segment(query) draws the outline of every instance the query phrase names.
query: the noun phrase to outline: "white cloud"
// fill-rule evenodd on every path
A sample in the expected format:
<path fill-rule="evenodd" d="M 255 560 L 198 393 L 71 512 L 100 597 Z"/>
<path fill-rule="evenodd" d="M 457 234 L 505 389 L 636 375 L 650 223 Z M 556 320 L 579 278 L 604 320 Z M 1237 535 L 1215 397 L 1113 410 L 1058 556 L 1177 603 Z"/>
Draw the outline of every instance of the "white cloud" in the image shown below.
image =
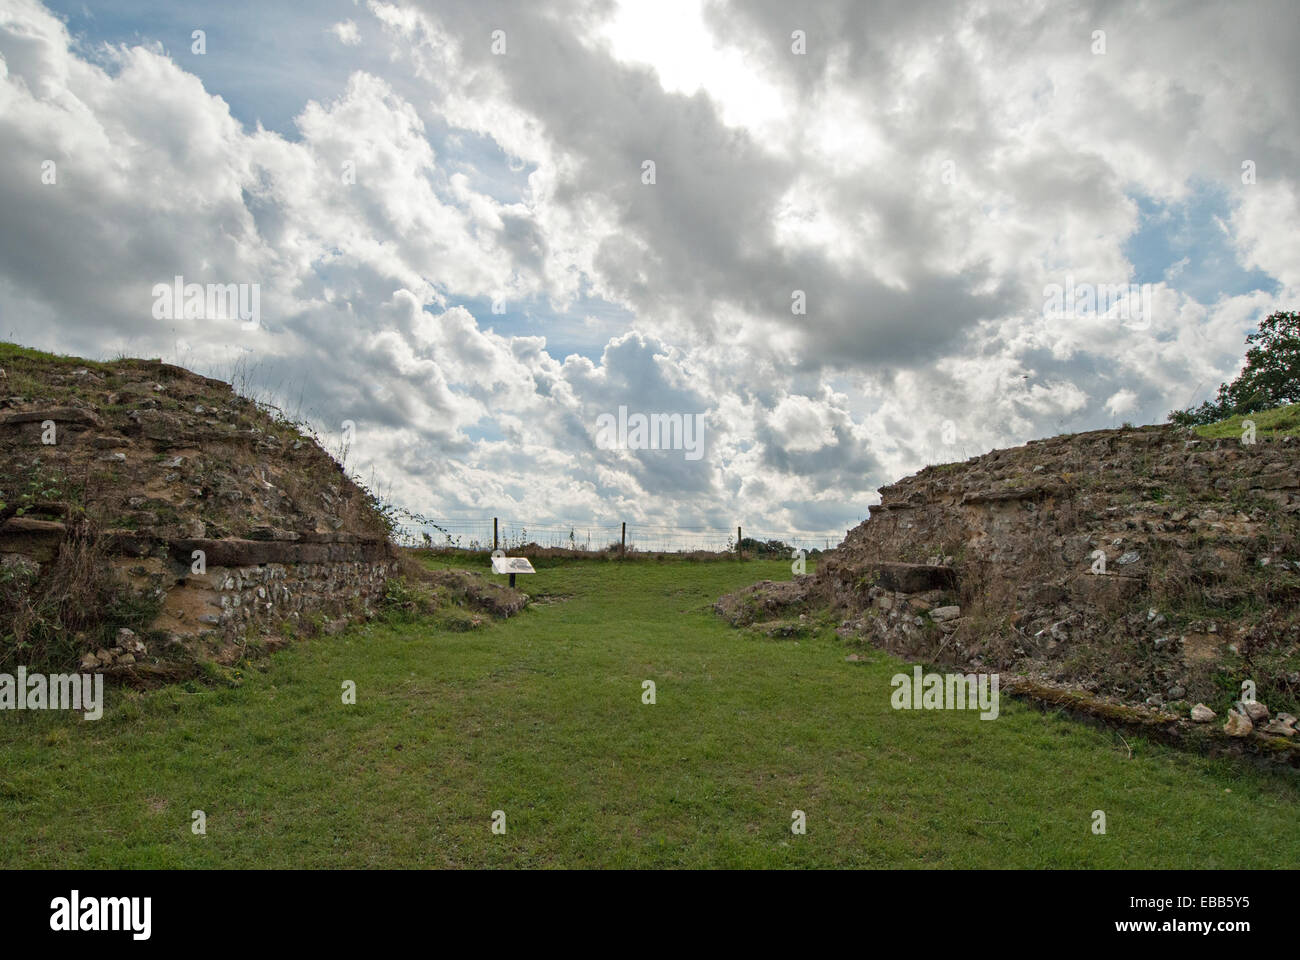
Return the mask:
<path fill-rule="evenodd" d="M 361 43 L 360 32 L 355 22 L 349 19 L 331 25 L 330 30 L 344 46 L 355 46 Z"/>
<path fill-rule="evenodd" d="M 791 452 L 805 452 L 817 450 L 834 442 L 835 435 L 831 425 L 835 415 L 827 407 L 806 396 L 785 396 L 777 403 L 771 414 L 770 423 L 785 449 Z"/>
<path fill-rule="evenodd" d="M 1133 390 L 1123 389 L 1116 392 L 1107 399 L 1105 407 L 1108 412 L 1115 416 L 1131 412 L 1136 408 L 1138 397 Z"/>
<path fill-rule="evenodd" d="M 1148 8 L 1106 8 L 1110 52 L 1095 58 L 1088 45 L 1097 10 L 906 5 L 865 15 L 856 3 L 827 0 L 800 8 L 810 52 L 791 54 L 789 13 L 765 6 L 687 1 L 672 8 L 565 0 L 554 10 L 491 2 L 463 5 L 369 2 L 353 20 L 316 23 L 311 36 L 334 36 L 355 69 L 300 107 L 292 136 L 235 119 L 218 75 L 200 78 L 154 40 L 93 50 L 34 0 L 9 0 L 0 11 L 0 314 L 6 335 L 60 352 L 170 354 L 185 341 L 185 362 L 217 372 L 237 358 L 262 370 L 267 390 L 298 393 L 321 424 L 358 423 L 354 468 L 380 472 L 398 499 L 426 513 L 509 511 L 519 516 L 655 518 L 834 529 L 861 512 L 874 487 L 929 462 L 1126 417 L 1146 421 L 1207 395 L 1240 362 L 1242 333 L 1270 309 L 1293 308 L 1300 285 L 1300 135 L 1290 123 L 1296 86 L 1290 40 L 1266 1 L 1226 10 L 1195 3 L 1177 20 L 1156 20 Z M 1197 261 L 1159 266 L 1149 330 L 1107 318 L 1048 319 L 1041 308 L 1046 283 L 1130 283 L 1137 272 L 1128 243 L 1140 220 L 1136 196 L 1181 200 L 1205 193 L 1207 181 L 1227 197 L 1223 237 L 1242 268 L 1262 271 L 1281 287 L 1198 302 L 1181 288 Z M 649 411 L 701 412 L 709 425 L 705 461 L 594 449 L 594 418 L 625 403 Z M 250 334 L 222 322 L 154 322 L 148 312 L 152 284 L 175 276 L 262 285 L 264 329 Z M 491 30 L 507 30 L 509 54 L 491 54 Z M 640 184 L 640 163 L 653 155 L 659 183 Z M 1258 184 L 1240 183 L 1241 160 L 1257 162 Z M 57 162 L 58 184 L 40 183 L 42 161 Z M 805 290 L 809 312 L 791 313 L 791 290 Z"/>

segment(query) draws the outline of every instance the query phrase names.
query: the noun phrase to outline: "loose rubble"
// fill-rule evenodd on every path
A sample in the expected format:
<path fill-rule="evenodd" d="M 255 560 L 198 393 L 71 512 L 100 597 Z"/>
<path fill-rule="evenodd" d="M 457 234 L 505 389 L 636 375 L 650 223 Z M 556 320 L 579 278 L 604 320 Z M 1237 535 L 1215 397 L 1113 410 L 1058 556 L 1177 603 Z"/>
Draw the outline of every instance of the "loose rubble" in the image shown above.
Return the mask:
<path fill-rule="evenodd" d="M 906 658 L 969 670 L 995 671 L 1043 688 L 1064 689 L 1188 725 L 1204 725 L 1223 715 L 1233 738 L 1293 740 L 1293 726 L 1273 721 L 1261 702 L 1245 702 L 1239 711 L 1219 680 L 1226 675 L 1293 710 L 1300 681 L 1300 447 L 1291 437 L 1243 442 L 1203 439 L 1171 425 L 1057 436 L 959 462 L 932 466 L 879 490 L 883 502 L 805 577 L 741 591 L 756 620 L 781 618 L 789 606 L 829 612 L 845 642 L 871 644 Z"/>

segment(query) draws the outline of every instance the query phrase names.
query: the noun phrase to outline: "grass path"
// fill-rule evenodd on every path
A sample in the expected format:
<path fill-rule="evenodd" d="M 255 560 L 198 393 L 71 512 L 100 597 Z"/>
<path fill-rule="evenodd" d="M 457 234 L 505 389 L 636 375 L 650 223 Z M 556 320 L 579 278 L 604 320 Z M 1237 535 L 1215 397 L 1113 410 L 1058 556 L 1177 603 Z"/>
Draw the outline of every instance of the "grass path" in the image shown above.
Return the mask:
<path fill-rule="evenodd" d="M 788 578 L 788 563 L 567 563 L 541 569 L 524 583 L 532 594 L 569 595 L 469 633 L 434 632 L 426 625 L 376 624 L 277 653 L 238 688 L 115 693 L 102 720 L 90 723 L 62 714 L 0 712 L 0 867 L 1293 867 L 1300 864 L 1300 783 L 1295 776 L 1131 741 L 1132 754 L 1111 734 L 1005 700 L 998 720 L 981 722 L 973 711 L 893 711 L 889 679 L 905 665 L 871 650 L 863 663 L 845 662 L 849 649 L 830 633 L 801 640 L 756 640 L 728 627 L 708 610 L 717 595 L 760 578 Z M 807 834 L 795 837 L 789 828 L 793 809 L 806 811 Z M 189 829 L 195 808 L 206 812 L 207 836 Z M 642 704 L 642 680 L 655 681 L 657 704 Z M 357 684 L 356 706 L 341 704 L 344 680 Z M 494 810 L 506 812 L 506 835 L 489 830 Z M 1106 811 L 1106 836 L 1090 831 L 1096 809 Z"/>

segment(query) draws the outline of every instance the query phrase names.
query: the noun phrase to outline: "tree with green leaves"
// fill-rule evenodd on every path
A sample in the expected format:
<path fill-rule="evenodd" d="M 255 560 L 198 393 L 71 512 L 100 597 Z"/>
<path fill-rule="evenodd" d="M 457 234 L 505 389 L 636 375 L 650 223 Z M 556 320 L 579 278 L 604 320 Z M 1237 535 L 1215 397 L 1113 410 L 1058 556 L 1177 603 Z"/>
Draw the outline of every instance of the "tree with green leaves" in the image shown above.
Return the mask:
<path fill-rule="evenodd" d="M 1199 407 L 1170 412 L 1168 420 L 1178 425 L 1189 426 L 1212 423 L 1240 414 L 1246 414 L 1300 401 L 1300 312 L 1275 312 L 1261 322 L 1258 330 L 1248 335 L 1246 341 L 1249 347 L 1243 369 L 1236 379 L 1229 383 L 1221 384 L 1215 401 L 1205 401 Z"/>

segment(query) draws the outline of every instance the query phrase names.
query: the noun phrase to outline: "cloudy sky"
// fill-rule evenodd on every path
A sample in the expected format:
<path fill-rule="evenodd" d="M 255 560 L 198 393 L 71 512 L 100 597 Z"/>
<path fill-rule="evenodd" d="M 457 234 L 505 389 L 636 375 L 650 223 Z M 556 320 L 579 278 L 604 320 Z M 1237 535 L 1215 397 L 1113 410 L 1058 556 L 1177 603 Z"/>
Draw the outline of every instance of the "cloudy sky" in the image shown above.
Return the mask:
<path fill-rule="evenodd" d="M 354 422 L 348 466 L 427 516 L 630 521 L 838 533 L 865 515 L 878 487 L 923 466 L 1066 431 L 1163 420 L 1168 411 L 1205 398 L 1240 366 L 1244 335 L 1267 313 L 1300 305 L 1299 13 L 1294 2 L 934 2 L 639 0 L 225 2 L 0 0 L 0 338 L 72 355 L 153 355 L 228 379 L 311 419 L 328 443 Z M 598 447 L 597 418 L 619 410 L 703 415 L 705 455 Z M 187 283 L 258 284 L 261 322 L 251 330 L 235 316 L 158 316 L 154 287 L 178 275 Z M 1140 285 L 1127 300 L 1063 312 L 1046 308 L 1049 289 Z"/>

